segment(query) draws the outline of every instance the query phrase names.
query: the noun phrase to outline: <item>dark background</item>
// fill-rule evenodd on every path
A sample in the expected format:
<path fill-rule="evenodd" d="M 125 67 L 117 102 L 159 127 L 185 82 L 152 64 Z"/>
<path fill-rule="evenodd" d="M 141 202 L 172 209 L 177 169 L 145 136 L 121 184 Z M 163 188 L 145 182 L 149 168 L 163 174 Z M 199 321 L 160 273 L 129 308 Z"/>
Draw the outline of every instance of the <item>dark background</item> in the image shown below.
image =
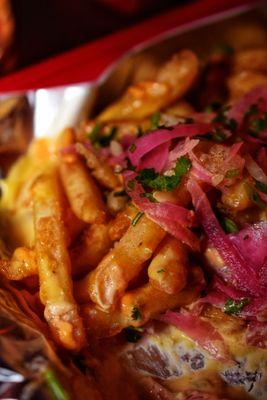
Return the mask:
<path fill-rule="evenodd" d="M 50 56 L 57 54 L 119 29 L 129 26 L 139 21 L 169 8 L 185 2 L 176 0 L 56 0 L 10 0 L 15 24 L 14 40 L 8 51 L 8 55 L 12 62 L 5 72 L 2 68 L 2 74 L 15 69 L 19 69 L 25 66 L 39 61 Z"/>

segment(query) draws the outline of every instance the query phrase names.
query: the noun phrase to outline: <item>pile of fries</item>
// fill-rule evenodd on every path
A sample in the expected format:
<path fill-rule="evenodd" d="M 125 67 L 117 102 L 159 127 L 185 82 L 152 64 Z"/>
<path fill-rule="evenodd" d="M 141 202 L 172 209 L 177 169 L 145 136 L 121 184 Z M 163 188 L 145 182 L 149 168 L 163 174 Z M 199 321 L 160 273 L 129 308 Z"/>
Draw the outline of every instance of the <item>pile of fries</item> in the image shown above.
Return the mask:
<path fill-rule="evenodd" d="M 111 165 L 101 151 L 101 143 L 108 142 L 112 156 L 117 157 L 121 150 L 121 140 L 128 135 L 136 136 L 156 126 L 169 125 L 183 121 L 196 111 L 189 100 L 198 86 L 202 68 L 199 58 L 191 50 L 181 50 L 159 69 L 153 80 L 138 83 L 130 88 L 118 101 L 108 107 L 95 119 L 82 123 L 78 129 L 68 128 L 54 140 L 41 140 L 33 142 L 28 151 L 11 169 L 6 178 L 2 180 L 1 217 L 2 234 L 0 269 L 1 277 L 27 289 L 39 305 L 35 310 L 48 324 L 54 339 L 58 344 L 72 351 L 79 351 L 84 347 L 91 336 L 99 338 L 111 336 L 130 326 L 139 327 L 162 312 L 190 304 L 198 298 L 204 282 L 202 268 L 192 259 L 192 250 L 182 241 L 172 236 L 140 210 L 129 199 L 125 191 L 122 171 L 116 163 Z M 255 86 L 267 83 L 267 48 L 260 48 L 236 52 L 231 61 L 231 70 L 226 82 L 230 102 Z M 185 207 L 191 202 L 184 178 L 177 189 L 168 192 L 157 190 L 152 195 L 159 201 L 170 201 Z M 211 62 L 219 63 L 223 57 L 227 58 L 228 54 L 220 53 Z M 202 92 L 201 103 L 209 103 Z M 251 68 L 251 58 L 258 60 Z M 221 89 L 219 81 L 217 86 L 219 98 Z M 99 157 L 93 149 L 98 149 Z"/>

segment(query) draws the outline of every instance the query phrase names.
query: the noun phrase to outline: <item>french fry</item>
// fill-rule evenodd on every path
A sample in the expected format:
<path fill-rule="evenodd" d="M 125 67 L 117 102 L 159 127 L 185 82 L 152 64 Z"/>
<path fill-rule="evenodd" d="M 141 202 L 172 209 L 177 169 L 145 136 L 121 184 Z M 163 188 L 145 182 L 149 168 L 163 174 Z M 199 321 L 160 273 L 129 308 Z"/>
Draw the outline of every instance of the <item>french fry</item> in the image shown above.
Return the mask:
<path fill-rule="evenodd" d="M 102 223 L 105 219 L 105 207 L 99 190 L 89 173 L 81 161 L 77 158 L 70 162 L 62 161 L 59 166 L 61 179 L 68 199 L 74 214 L 81 220 L 88 223 Z"/>
<path fill-rule="evenodd" d="M 242 96 L 247 93 L 255 87 L 262 85 L 267 85 L 267 75 L 260 72 L 258 72 L 243 70 L 232 74 L 227 80 L 227 86 L 229 90 L 230 94 L 230 102 Z"/>
<path fill-rule="evenodd" d="M 167 236 L 161 243 L 148 268 L 148 274 L 151 285 L 160 290 L 170 294 L 175 294 L 181 291 L 185 287 L 187 280 L 187 254 L 185 245 L 173 237 Z"/>
<path fill-rule="evenodd" d="M 85 272 L 89 272 L 91 269 L 95 268 L 102 259 L 108 252 L 112 244 L 112 242 L 109 236 L 108 231 L 109 228 L 107 224 L 94 224 L 87 228 L 83 233 L 81 237 L 74 246 L 70 249 L 70 254 L 72 265 L 72 272 L 73 276 L 78 276 Z"/>
<path fill-rule="evenodd" d="M 40 298 L 45 307 L 44 315 L 56 340 L 65 347 L 71 350 L 78 350 L 85 344 L 85 335 L 82 320 L 79 315 L 78 308 L 73 297 L 72 288 L 72 281 L 70 275 L 70 259 L 67 251 L 66 230 L 63 222 L 62 197 L 58 177 L 55 171 L 52 170 L 42 175 L 36 180 L 33 189 L 34 215 L 35 234 L 36 240 L 35 245 L 36 259 L 38 268 L 40 283 Z"/>
<path fill-rule="evenodd" d="M 179 292 L 174 294 L 169 294 L 163 291 L 156 289 L 150 282 L 141 287 L 126 293 L 121 300 L 121 312 L 124 317 L 123 320 L 127 322 L 127 326 L 131 325 L 137 327 L 142 325 L 158 314 L 168 309 L 171 309 L 189 304 L 198 297 L 203 284 L 203 275 L 202 270 L 198 267 L 192 267 L 190 270 L 190 285 L 189 285 Z"/>
<path fill-rule="evenodd" d="M 0 260 L 0 273 L 5 276 L 9 280 L 20 280 L 30 276 L 38 274 L 38 268 L 36 262 L 35 255 L 34 251 L 27 248 L 21 247 L 17 247 L 12 256 L 11 260 Z"/>
<path fill-rule="evenodd" d="M 171 60 L 162 66 L 157 75 L 154 81 L 144 81 L 129 87 L 125 94 L 116 102 L 107 107 L 97 118 L 100 122 L 132 119 L 141 120 L 149 116 L 159 110 L 166 107 L 177 99 L 182 97 L 192 86 L 198 74 L 199 64 L 197 57 L 191 50 L 183 50 L 173 56 Z"/>
<path fill-rule="evenodd" d="M 165 311 L 167 309 L 171 309 L 189 304 L 193 301 L 198 298 L 200 291 L 203 286 L 203 275 L 202 270 L 198 267 L 190 267 L 190 284 L 177 294 L 169 294 L 157 289 L 149 283 L 139 288 L 126 293 L 121 299 L 116 309 L 108 313 L 104 310 L 93 304 L 82 305 L 81 310 L 89 336 L 91 335 L 100 338 L 112 336 L 118 333 L 124 328 L 130 326 L 139 327 L 143 325 L 150 319 Z"/>
<path fill-rule="evenodd" d="M 240 71 L 247 70 L 259 72 L 267 73 L 267 48 L 259 47 L 260 48 L 245 49 L 237 52 L 233 54 L 232 59 L 232 66 L 235 71 Z"/>
<path fill-rule="evenodd" d="M 80 303 L 86 302 L 90 299 L 104 309 L 107 310 L 113 307 L 118 299 L 123 293 L 127 287 L 129 282 L 139 274 L 145 261 L 149 260 L 158 245 L 166 234 L 164 230 L 144 215 L 143 215 L 135 226 L 131 225 L 125 234 L 110 252 L 103 259 L 94 271 L 90 272 L 85 278 L 75 284 L 75 296 Z"/>
<path fill-rule="evenodd" d="M 116 241 L 120 239 L 124 235 L 131 224 L 131 222 L 134 217 L 138 211 L 138 210 L 133 204 L 129 204 L 131 205 L 126 206 L 124 210 L 123 210 L 119 213 L 117 215 L 114 219 L 110 221 L 109 226 L 109 234 L 110 238 L 112 241 Z"/>
<path fill-rule="evenodd" d="M 122 183 L 118 175 L 116 175 L 112 169 L 105 160 L 101 159 L 94 154 L 91 150 L 86 147 L 81 143 L 76 143 L 75 147 L 78 153 L 85 157 L 86 163 L 88 167 L 91 171 L 92 176 L 103 186 L 107 188 L 112 190 L 121 187 Z"/>

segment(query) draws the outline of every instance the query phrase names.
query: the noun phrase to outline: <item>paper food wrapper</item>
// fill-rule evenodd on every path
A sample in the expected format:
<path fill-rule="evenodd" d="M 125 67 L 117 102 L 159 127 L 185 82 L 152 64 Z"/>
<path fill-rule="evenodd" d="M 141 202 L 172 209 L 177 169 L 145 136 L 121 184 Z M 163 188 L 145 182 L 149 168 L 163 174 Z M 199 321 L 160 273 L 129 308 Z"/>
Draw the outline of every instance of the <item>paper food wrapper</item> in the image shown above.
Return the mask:
<path fill-rule="evenodd" d="M 183 48 L 191 48 L 204 58 L 216 44 L 231 42 L 235 38 L 234 46 L 238 48 L 254 45 L 266 44 L 266 13 L 266 3 L 262 5 L 245 6 L 185 25 L 136 47 L 115 63 L 95 82 L 75 84 L 69 86 L 18 93 L 0 96 L 0 152 L 1 166 L 4 172 L 17 156 L 25 151 L 32 138 L 53 137 L 67 126 L 75 126 L 82 120 L 95 114 L 111 101 L 118 97 L 130 83 L 153 77 L 158 65 L 167 59 L 176 51 Z M 45 370 L 53 370 L 69 394 L 67 398 L 99 398 L 93 386 L 92 377 L 83 375 L 67 354 L 57 355 L 53 343 L 46 334 L 46 329 L 26 303 L 11 285 L 4 281 L 0 287 L 0 399 L 7 398 L 28 400 L 35 398 L 42 399 L 53 398 L 44 379 Z M 138 374 L 143 374 L 139 381 L 151 391 L 150 377 L 156 377 L 163 380 L 170 380 L 184 374 L 186 370 L 193 374 L 208 362 L 208 356 L 199 349 L 191 347 L 190 351 L 174 343 L 170 345 L 167 333 L 162 333 L 163 337 L 148 335 L 143 338 L 141 343 L 130 345 L 121 350 L 122 357 L 128 366 Z M 254 374 L 242 381 L 241 377 L 235 381 L 229 378 L 227 383 L 234 386 L 243 385 L 250 398 L 267 399 L 266 364 L 254 368 Z M 159 399 L 169 398 L 162 387 L 158 392 L 163 393 Z M 70 394 L 79 380 L 79 389 L 75 391 L 75 397 Z M 248 361 L 240 360 L 244 370 Z M 254 34 L 249 34 L 250 26 Z M 201 399 L 192 395 L 190 398 Z M 188 352 L 188 360 L 184 356 Z"/>

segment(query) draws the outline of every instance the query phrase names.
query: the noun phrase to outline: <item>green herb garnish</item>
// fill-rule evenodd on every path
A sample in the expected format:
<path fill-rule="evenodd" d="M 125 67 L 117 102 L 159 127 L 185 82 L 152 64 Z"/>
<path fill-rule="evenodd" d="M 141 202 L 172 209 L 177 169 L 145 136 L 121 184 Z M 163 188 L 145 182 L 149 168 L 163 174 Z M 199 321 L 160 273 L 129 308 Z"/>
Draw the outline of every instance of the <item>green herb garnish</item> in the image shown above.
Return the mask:
<path fill-rule="evenodd" d="M 100 123 L 96 123 L 92 130 L 91 131 L 88 135 L 88 139 L 93 143 L 97 142 L 99 137 L 100 132 L 102 127 L 102 124 Z"/>
<path fill-rule="evenodd" d="M 124 331 L 126 338 L 127 341 L 133 343 L 135 343 L 139 341 L 142 336 L 143 328 L 137 328 L 132 326 L 128 326 Z"/>
<path fill-rule="evenodd" d="M 225 304 L 224 307 L 223 311 L 227 314 L 231 315 L 233 314 L 237 314 L 251 301 L 247 298 L 244 298 L 239 301 L 237 301 L 232 299 L 228 299 Z"/>
<path fill-rule="evenodd" d="M 144 214 L 143 212 L 138 212 L 132 220 L 131 224 L 134 226 L 136 226 L 136 225 L 140 219 Z"/>
<path fill-rule="evenodd" d="M 263 209 L 265 209 L 267 205 L 267 203 L 261 199 L 258 193 L 254 188 L 253 186 L 252 186 L 248 183 L 246 183 L 245 186 L 245 188 L 249 197 L 252 202 L 260 208 Z"/>
<path fill-rule="evenodd" d="M 240 171 L 237 169 L 231 169 L 233 170 L 228 170 L 225 175 L 225 177 L 230 179 L 236 177 L 240 174 Z"/>
<path fill-rule="evenodd" d="M 152 168 L 144 169 L 139 171 L 139 175 L 136 177 L 137 181 L 141 183 L 143 187 L 148 187 L 155 190 L 164 191 L 171 191 L 175 189 L 179 184 L 181 180 L 181 177 L 189 171 L 191 167 L 191 161 L 187 157 L 181 156 L 177 161 L 172 175 L 162 175 L 158 173 Z"/>
<path fill-rule="evenodd" d="M 134 306 L 132 310 L 131 316 L 133 320 L 140 320 L 141 318 L 141 314 L 140 309 L 136 306 Z"/>
<path fill-rule="evenodd" d="M 154 112 L 156 113 L 152 114 L 150 121 L 151 123 L 151 129 L 154 130 L 158 128 L 161 116 L 162 115 L 158 112 Z"/>
<path fill-rule="evenodd" d="M 43 374 L 43 378 L 45 383 L 54 399 L 55 400 L 70 400 L 70 396 L 69 395 L 63 387 L 62 385 L 56 376 L 53 370 L 49 369 L 46 369 Z"/>
<path fill-rule="evenodd" d="M 226 219 L 225 217 L 223 221 L 222 224 L 223 222 L 223 227 L 227 234 L 228 233 L 233 233 L 238 232 L 238 228 L 234 221 L 226 217 Z"/>
<path fill-rule="evenodd" d="M 160 273 L 166 272 L 165 271 L 165 269 L 160 269 L 155 272 Z"/>
<path fill-rule="evenodd" d="M 257 189 L 263 193 L 267 194 L 267 184 L 265 184 L 259 181 L 255 180 L 255 185 L 256 189 Z"/>
<path fill-rule="evenodd" d="M 146 193 L 142 193 L 141 192 L 140 197 L 145 198 L 143 197 L 147 198 L 150 202 L 156 203 L 158 202 L 156 198 L 154 197 L 152 193 L 144 192 Z"/>
<path fill-rule="evenodd" d="M 136 182 L 133 178 L 132 180 L 129 180 L 127 184 L 127 185 L 130 190 L 134 190 Z"/>
<path fill-rule="evenodd" d="M 133 143 L 132 143 L 129 148 L 129 150 L 132 154 L 136 149 L 136 145 Z"/>
<path fill-rule="evenodd" d="M 115 126 L 111 127 L 109 133 L 106 135 L 102 135 L 101 133 L 102 125 L 99 123 L 97 123 L 93 128 L 91 132 L 88 136 L 88 137 L 93 145 L 97 147 L 98 146 L 103 147 L 107 147 L 114 138 L 116 134 L 117 130 L 117 127 Z"/>

